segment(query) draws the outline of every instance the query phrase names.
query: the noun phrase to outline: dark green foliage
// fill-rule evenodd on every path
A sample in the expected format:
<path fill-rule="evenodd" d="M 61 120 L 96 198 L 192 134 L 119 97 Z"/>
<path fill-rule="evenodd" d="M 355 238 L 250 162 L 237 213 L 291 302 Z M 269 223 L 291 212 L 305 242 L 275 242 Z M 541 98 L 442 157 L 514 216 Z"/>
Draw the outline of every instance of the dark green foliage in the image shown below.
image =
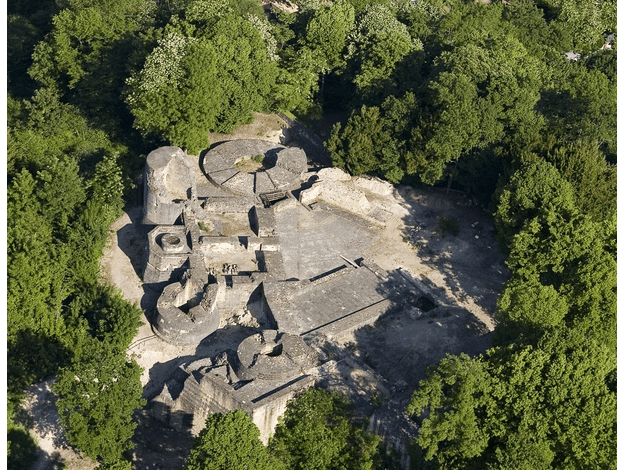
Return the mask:
<path fill-rule="evenodd" d="M 576 141 L 564 146 L 557 147 L 547 154 L 546 160 L 552 163 L 558 170 L 563 178 L 569 182 L 574 190 L 578 209 L 583 213 L 590 215 L 593 219 L 599 221 L 609 219 L 616 210 L 617 183 L 616 178 L 616 166 L 607 163 L 604 155 L 599 149 L 595 142 Z"/>
<path fill-rule="evenodd" d="M 350 422 L 352 415 L 350 402 L 340 393 L 330 393 L 320 389 L 311 389 L 299 398 L 289 403 L 282 422 L 278 425 L 269 445 L 270 453 L 289 469 L 351 469 L 370 468 L 377 457 L 379 437 L 371 434 Z"/>
<path fill-rule="evenodd" d="M 617 79 L 617 54 L 615 49 L 605 49 L 590 55 L 582 60 L 582 62 L 587 68 L 591 70 L 595 69 L 600 71 L 613 83 L 615 83 Z"/>
<path fill-rule="evenodd" d="M 607 76 L 598 69 L 589 69 L 579 64 L 563 64 L 554 70 L 554 87 L 543 93 L 537 107 L 548 120 L 548 130 L 560 140 L 565 142 L 576 141 L 594 141 L 607 156 L 616 154 L 616 84 L 610 81 Z"/>
<path fill-rule="evenodd" d="M 39 32 L 27 18 L 19 15 L 10 15 L 7 19 L 7 42 L 8 46 L 7 57 L 7 65 L 8 87 L 10 92 L 16 97 L 25 98 L 31 95 L 35 87 L 34 81 L 26 79 L 26 73 L 32 62 L 31 55 L 36 44 L 40 39 Z"/>
<path fill-rule="evenodd" d="M 128 363 L 124 355 L 113 350 L 107 345 L 91 339 L 90 344 L 83 349 L 83 353 L 76 356 L 71 365 L 62 369 L 52 390 L 60 397 L 57 404 L 62 424 L 69 442 L 90 457 L 107 464 L 115 463 L 123 459 L 125 451 L 133 448 L 134 444 L 130 440 L 137 424 L 131 420 L 134 410 L 144 405 L 146 401 L 141 398 L 142 390 L 140 379 L 142 369 L 133 361 Z"/>
<path fill-rule="evenodd" d="M 33 465 L 37 458 L 36 454 L 37 444 L 25 428 L 21 425 L 15 424 L 9 415 L 7 427 L 7 445 L 8 449 L 7 462 L 7 469 L 12 470 L 21 470 L 29 468 Z"/>
<path fill-rule="evenodd" d="M 247 413 L 241 410 L 235 410 L 225 414 L 217 413 L 209 415 L 206 421 L 206 426 L 195 440 L 190 454 L 185 466 L 185 470 L 242 470 L 247 469 L 272 470 L 282 468 L 280 463 L 271 458 L 267 449 L 260 440 L 260 432 Z"/>
<path fill-rule="evenodd" d="M 331 154 L 334 166 L 345 168 L 352 174 L 373 173 L 379 173 L 392 182 L 399 182 L 405 174 L 415 174 L 416 166 L 413 155 L 406 148 L 407 138 L 410 134 L 410 124 L 414 117 L 416 100 L 414 94 L 408 93 L 403 97 L 398 99 L 391 96 L 384 102 L 380 108 L 363 106 L 359 113 L 353 112 L 348 121 L 343 128 L 337 123 L 332 130 L 330 138 L 324 144 Z"/>
<path fill-rule="evenodd" d="M 383 163 L 383 151 L 387 153 L 392 150 L 390 133 L 384 127 L 380 114 L 379 108 L 375 107 L 368 108 L 363 106 L 358 114 L 353 113 L 343 130 L 337 122 L 333 128 L 331 136 L 325 144 L 332 156 L 334 166 L 345 168 L 352 174 L 357 175 L 365 173 L 372 173 L 379 169 Z M 393 161 L 389 167 L 396 167 Z"/>
<path fill-rule="evenodd" d="M 90 336 L 106 344 L 112 350 L 123 356 L 127 347 L 136 335 L 141 323 L 142 310 L 125 300 L 108 285 L 95 284 L 87 285 L 83 284 L 77 291 L 75 298 L 70 304 L 68 312 L 75 324 L 81 324 L 84 329 L 89 332 Z M 78 350 L 78 343 L 74 349 Z"/>

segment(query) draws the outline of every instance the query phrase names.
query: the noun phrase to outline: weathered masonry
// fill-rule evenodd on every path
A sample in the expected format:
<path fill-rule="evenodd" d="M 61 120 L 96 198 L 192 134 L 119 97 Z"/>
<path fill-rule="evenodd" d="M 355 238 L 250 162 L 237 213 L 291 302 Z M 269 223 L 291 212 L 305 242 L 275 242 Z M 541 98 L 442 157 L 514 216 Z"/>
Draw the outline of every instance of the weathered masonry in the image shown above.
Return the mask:
<path fill-rule="evenodd" d="M 310 341 L 321 336 L 336 340 L 377 320 L 380 316 L 399 305 L 419 316 L 418 298 L 434 308 L 438 301 L 413 280 L 396 274 L 390 282 L 389 273 L 361 255 L 376 231 L 383 227 L 390 214 L 370 203 L 365 193 L 374 183 L 362 177 L 347 187 L 350 176 L 334 168 L 309 175 L 305 151 L 255 139 L 224 142 L 196 158 L 175 147 L 162 147 L 148 154 L 145 171 L 143 223 L 152 226 L 144 259 L 143 282 L 162 288 L 151 327 L 160 339 L 174 345 L 189 346 L 212 340 L 215 331 L 246 319 L 250 334 L 233 350 L 226 350 L 213 358 L 200 358 L 179 368 L 152 403 L 154 416 L 179 429 L 201 430 L 208 413 L 242 409 L 249 413 L 266 442 L 285 408 L 287 401 L 315 383 L 316 372 L 322 365 Z"/>

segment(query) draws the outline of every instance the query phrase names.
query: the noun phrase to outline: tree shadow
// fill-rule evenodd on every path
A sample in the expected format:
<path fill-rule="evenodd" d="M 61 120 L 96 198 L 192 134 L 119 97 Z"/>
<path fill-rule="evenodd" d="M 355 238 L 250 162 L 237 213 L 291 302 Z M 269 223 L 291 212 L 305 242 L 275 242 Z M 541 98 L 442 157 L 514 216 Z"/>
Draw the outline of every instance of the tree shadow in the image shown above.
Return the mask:
<path fill-rule="evenodd" d="M 150 380 L 144 387 L 142 397 L 147 400 L 151 400 L 161 393 L 165 384 L 173 378 L 175 378 L 180 366 L 184 364 L 189 363 L 198 358 L 191 355 L 185 355 L 162 363 L 158 362 L 151 367 L 149 373 Z"/>
<path fill-rule="evenodd" d="M 55 449 L 69 448 L 70 445 L 65 436 L 65 432 L 60 423 L 60 417 L 56 404 L 59 398 L 51 391 L 51 386 L 54 382 L 54 379 L 49 379 L 30 386 L 27 390 L 30 405 L 28 411 L 21 407 L 16 414 L 16 421 L 37 433 L 38 437 L 50 439 Z M 41 449 L 38 453 L 40 458 L 45 458 L 50 461 L 50 466 L 58 459 L 58 452 L 51 456 Z M 47 466 L 44 468 L 56 468 Z"/>
<path fill-rule="evenodd" d="M 479 208 L 473 201 L 465 195 L 457 192 L 446 194 L 445 189 L 435 188 L 417 190 L 409 189 L 415 194 L 427 196 L 421 201 L 435 201 L 429 202 L 410 201 L 406 206 L 410 213 L 403 218 L 405 226 L 402 235 L 405 241 L 411 245 L 415 253 L 428 268 L 442 276 L 445 287 L 438 286 L 425 277 L 421 281 L 440 294 L 446 290 L 453 294 L 452 302 L 469 301 L 483 309 L 490 316 L 494 315 L 498 295 L 510 275 L 505 263 L 505 257 L 500 251 L 493 235 L 493 224 L 492 217 Z M 440 228 L 438 221 L 440 217 L 450 217 L 458 222 L 460 230 L 457 236 L 446 233 Z"/>
<path fill-rule="evenodd" d="M 142 219 L 143 213 L 142 206 L 135 206 L 129 208 L 125 211 L 131 221 L 130 223 L 125 225 L 118 230 L 116 235 L 118 245 L 121 251 L 128 257 L 137 276 L 141 278 L 145 267 L 145 252 L 147 245 L 147 235 L 153 227 L 149 225 L 142 224 Z"/>
<path fill-rule="evenodd" d="M 136 444 L 133 453 L 133 468 L 145 470 L 160 470 L 178 468 L 182 469 L 193 445 L 193 437 L 190 432 L 179 432 L 152 416 L 150 411 L 147 407 L 135 412 L 133 419 L 137 424 L 132 441 Z M 175 411 L 167 410 L 168 413 L 183 413 L 180 411 Z"/>

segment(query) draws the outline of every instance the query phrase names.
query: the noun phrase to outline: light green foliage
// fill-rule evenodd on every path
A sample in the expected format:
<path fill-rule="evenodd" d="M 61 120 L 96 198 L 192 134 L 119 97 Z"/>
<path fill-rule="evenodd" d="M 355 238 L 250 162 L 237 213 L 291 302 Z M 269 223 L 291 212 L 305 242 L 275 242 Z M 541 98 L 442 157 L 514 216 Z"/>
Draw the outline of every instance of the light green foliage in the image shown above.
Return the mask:
<path fill-rule="evenodd" d="M 249 14 L 245 17 L 260 34 L 266 46 L 269 59 L 276 62 L 279 58 L 277 54 L 277 42 L 272 33 L 272 27 L 265 17 L 261 18 L 251 14 Z"/>
<path fill-rule="evenodd" d="M 282 16 L 287 23 L 279 25 L 278 32 L 284 40 L 289 40 L 294 30 L 298 41 L 288 45 L 282 44 L 281 60 L 275 90 L 274 108 L 283 111 L 294 111 L 311 116 L 321 114 L 321 100 L 314 100 L 319 90 L 320 74 L 322 95 L 325 75 L 344 64 L 343 52 L 347 38 L 354 24 L 354 11 L 350 4 L 342 0 L 334 3 L 313 8 L 307 8 L 295 18 Z M 291 29 L 285 30 L 288 23 Z"/>
<path fill-rule="evenodd" d="M 605 31 L 616 32 L 616 0 L 603 0 L 596 2 L 592 2 L 581 0 L 550 0 L 546 2 L 555 7 L 557 12 L 557 22 L 563 24 L 570 33 L 573 39 L 573 47 L 575 51 L 583 53 L 591 51 L 595 51 L 603 45 L 603 34 Z"/>
<path fill-rule="evenodd" d="M 304 395 L 288 404 L 283 421 L 279 423 L 269 445 L 271 455 L 281 461 L 287 468 L 307 470 L 354 469 L 371 469 L 377 455 L 378 437 L 350 423 L 351 415 L 350 402 L 339 393 L 330 393 L 320 389 L 310 389 Z"/>
<path fill-rule="evenodd" d="M 172 68 L 168 65 L 169 53 L 163 43 L 149 56 L 143 69 L 128 80 L 127 102 L 135 118 L 135 126 L 146 135 L 155 134 L 178 146 L 187 147 L 191 153 L 195 153 L 208 146 L 208 131 L 228 132 L 238 125 L 250 121 L 252 111 L 263 111 L 268 105 L 267 101 L 277 74 L 276 64 L 270 61 L 260 34 L 247 20 L 233 16 L 224 16 L 211 25 L 194 30 L 180 23 L 180 28 L 196 37 L 184 37 L 183 32 L 171 25 L 168 37 L 176 37 L 175 44 L 184 50 Z M 151 77 L 159 74 L 161 70 L 167 77 L 160 88 L 154 89 Z M 155 57 L 165 57 L 164 61 L 151 60 Z"/>
<path fill-rule="evenodd" d="M 69 442 L 90 457 L 107 464 L 111 464 L 122 460 L 124 453 L 135 445 L 130 441 L 136 425 L 132 420 L 134 410 L 144 405 L 146 400 L 141 399 L 142 389 L 140 378 L 142 370 L 134 361 L 128 363 L 124 356 L 112 351 L 105 345 L 98 344 L 97 340 L 92 340 L 88 347 L 85 347 L 81 355 L 76 357 L 70 366 L 62 369 L 52 390 L 60 397 L 57 403 L 61 422 L 66 432 Z"/>
<path fill-rule="evenodd" d="M 428 412 L 422 423 L 418 443 L 425 451 L 425 460 L 435 460 L 440 469 L 489 468 L 616 468 L 616 395 L 606 387 L 606 378 L 616 365 L 609 349 L 574 331 L 556 330 L 545 334 L 536 347 L 491 349 L 486 357 L 449 356 L 431 370 L 411 399 L 407 411 L 419 417 L 424 410 Z"/>
<path fill-rule="evenodd" d="M 197 23 L 209 20 L 215 17 L 233 13 L 233 11 L 228 0 L 191 0 L 187 5 L 185 11 L 185 17 L 188 21 Z"/>
<path fill-rule="evenodd" d="M 501 247 L 505 250 L 510 244 L 514 236 L 527 224 L 542 214 L 553 212 L 569 220 L 575 210 L 575 198 L 572 186 L 563 179 L 553 165 L 543 161 L 538 161 L 527 165 L 519 171 L 515 172 L 509 184 L 501 190 L 498 196 L 498 205 L 495 214 L 495 223 Z"/>
<path fill-rule="evenodd" d="M 293 4 L 294 3 L 297 4 L 301 10 L 302 11 L 316 10 L 322 7 L 324 2 L 322 1 L 324 0 L 294 0 Z"/>
<path fill-rule="evenodd" d="M 194 38 L 185 36 L 172 28 L 167 32 L 165 37 L 158 41 L 158 45 L 146 59 L 143 69 L 136 75 L 127 80 L 127 84 L 134 91 L 129 94 L 127 101 L 131 107 L 138 100 L 141 95 L 148 94 L 164 94 L 171 88 L 177 88 L 185 72 L 182 66 L 182 62 L 191 44 L 198 41 Z"/>
<path fill-rule="evenodd" d="M 386 6 L 379 4 L 370 4 L 364 8 L 363 12 L 359 15 L 355 31 L 350 37 L 348 51 L 348 57 L 356 62 L 357 71 L 354 75 L 353 81 L 359 90 L 366 93 L 370 87 L 380 87 L 380 82 L 389 78 L 396 64 L 410 52 L 422 49 L 422 45 L 419 39 L 411 37 L 407 27 L 402 23 L 398 21 L 394 13 Z"/>
<path fill-rule="evenodd" d="M 190 454 L 185 466 L 185 470 L 242 470 L 247 469 L 272 470 L 281 468 L 279 462 L 273 461 L 270 456 L 267 449 L 260 440 L 260 432 L 249 416 L 243 410 L 235 410 L 224 414 L 218 413 L 208 415 L 206 426 L 195 440 Z"/>
<path fill-rule="evenodd" d="M 580 331 L 615 350 L 616 306 L 616 261 L 613 250 L 613 227 L 611 218 L 598 222 L 579 212 L 573 189 L 552 165 L 542 160 L 525 166 L 516 172 L 508 185 L 502 190 L 495 218 L 498 234 L 509 249 L 508 265 L 513 273 L 498 302 L 501 324 L 497 332 L 503 337 L 514 337 L 516 329 L 525 327 L 544 328 L 565 325 Z"/>
<path fill-rule="evenodd" d="M 435 25 L 443 16 L 446 12 L 445 8 L 446 4 L 445 0 L 406 0 L 402 2 L 396 2 L 397 10 L 397 16 L 403 23 L 407 25 L 407 29 L 411 37 L 416 39 L 425 37 L 432 33 Z"/>
<path fill-rule="evenodd" d="M 38 44 L 33 55 L 34 63 L 29 72 L 34 79 L 47 86 L 58 86 L 61 82 L 70 88 L 74 88 L 81 79 L 99 65 L 102 52 L 110 43 L 119 40 L 125 35 L 137 31 L 148 9 L 149 0 L 71 0 L 68 7 L 53 18 L 54 28 L 45 41 Z"/>
<path fill-rule="evenodd" d="M 317 57 L 309 48 L 303 48 L 296 51 L 288 51 L 285 55 L 282 66 L 279 68 L 276 83 L 274 100 L 278 109 L 284 111 L 297 110 L 305 114 L 315 107 L 314 98 L 319 89 L 319 74 L 316 70 L 317 66 Z"/>
<path fill-rule="evenodd" d="M 101 161 L 96 164 L 94 177 L 88 182 L 87 186 L 90 192 L 90 200 L 94 201 L 103 212 L 103 220 L 111 222 L 120 215 L 123 207 L 123 195 L 124 187 L 122 171 L 117 162 L 118 153 L 104 155 Z"/>
<path fill-rule="evenodd" d="M 592 221 L 587 217 L 575 214 L 569 217 L 547 206 L 538 216 L 526 222 L 522 231 L 514 237 L 507 263 L 513 273 L 499 300 L 499 315 L 507 328 L 531 324 L 541 327 L 555 326 L 563 321 L 570 327 L 574 327 L 616 351 L 616 259 L 604 248 L 607 243 L 605 231 L 601 224 Z"/>
<path fill-rule="evenodd" d="M 346 40 L 354 24 L 354 9 L 347 1 L 338 1 L 333 4 L 316 9 L 307 25 L 302 45 L 311 50 L 316 60 L 316 68 L 318 72 L 325 73 L 342 65 L 343 63 L 342 52 L 345 46 Z"/>
<path fill-rule="evenodd" d="M 420 446 L 426 450 L 425 459 L 430 460 L 435 457 L 442 468 L 460 468 L 460 461 L 478 456 L 486 449 L 492 429 L 486 425 L 484 417 L 488 417 L 498 411 L 494 406 L 491 394 L 495 384 L 484 361 L 470 358 L 465 353 L 458 356 L 448 356 L 439 363 L 437 367 L 429 370 L 427 379 L 421 382 L 417 391 L 412 397 L 407 407 L 407 412 L 418 417 L 425 410 L 429 410 L 429 417 L 423 421 L 420 428 L 418 442 Z M 447 449 L 441 449 L 437 444 L 442 441 L 446 442 Z M 444 410 L 451 411 L 444 414 Z"/>
<path fill-rule="evenodd" d="M 141 312 L 101 283 L 99 259 L 106 241 L 110 224 L 119 216 L 122 205 L 123 178 L 115 155 L 126 150 L 123 146 L 113 144 L 103 131 L 93 129 L 74 106 L 62 104 L 53 90 L 40 88 L 29 102 L 13 103 L 8 151 L 7 252 L 8 283 L 7 288 L 8 352 L 7 356 L 9 397 L 13 404 L 18 402 L 26 386 L 57 373 L 60 366 L 67 365 L 74 355 L 92 347 L 90 336 L 98 337 L 109 349 L 109 354 L 124 358 L 127 346 L 136 333 Z M 18 453 L 17 440 L 13 450 Z"/>

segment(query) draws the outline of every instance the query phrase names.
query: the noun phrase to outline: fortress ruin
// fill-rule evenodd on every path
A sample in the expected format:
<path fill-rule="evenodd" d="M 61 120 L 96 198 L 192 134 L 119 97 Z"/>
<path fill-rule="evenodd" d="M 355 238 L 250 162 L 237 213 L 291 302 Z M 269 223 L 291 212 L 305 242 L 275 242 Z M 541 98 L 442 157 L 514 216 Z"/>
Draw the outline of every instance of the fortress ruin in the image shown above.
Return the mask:
<path fill-rule="evenodd" d="M 375 194 L 389 196 L 394 188 L 390 184 L 364 177 L 354 178 L 333 167 L 311 173 L 304 150 L 258 140 L 236 140 L 215 145 L 199 157 L 188 155 L 179 147 L 161 147 L 147 156 L 144 179 L 143 223 L 151 227 L 143 264 L 143 282 L 162 290 L 152 320 L 152 329 L 161 340 L 174 345 L 187 346 L 213 341 L 214 333 L 231 325 L 244 325 L 250 331 L 235 350 L 226 350 L 214 357 L 201 357 L 179 368 L 151 403 L 152 415 L 179 430 L 201 431 L 207 414 L 240 408 L 250 414 L 266 443 L 286 405 L 287 401 L 315 384 L 332 361 L 318 349 L 320 338 L 339 342 L 393 309 L 402 309 L 416 319 L 439 305 L 439 300 L 418 281 L 400 269 L 390 273 L 362 255 L 392 215 L 381 203 L 375 203 Z"/>

